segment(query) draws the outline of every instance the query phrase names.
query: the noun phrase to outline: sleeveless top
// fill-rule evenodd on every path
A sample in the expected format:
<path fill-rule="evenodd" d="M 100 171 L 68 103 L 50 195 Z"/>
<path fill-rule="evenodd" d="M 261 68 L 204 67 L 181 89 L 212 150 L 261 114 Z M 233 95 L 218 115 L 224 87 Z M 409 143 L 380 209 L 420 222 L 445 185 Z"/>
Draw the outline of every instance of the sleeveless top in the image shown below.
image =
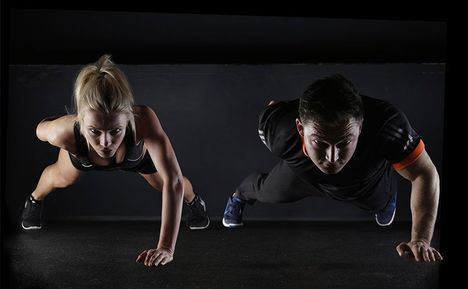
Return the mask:
<path fill-rule="evenodd" d="M 131 129 L 127 126 L 126 134 L 123 141 L 126 147 L 126 154 L 122 163 L 104 166 L 92 164 L 89 158 L 89 152 L 86 140 L 80 131 L 80 125 L 77 120 L 74 124 L 74 135 L 77 148 L 77 154 L 73 155 L 69 151 L 69 155 L 73 165 L 78 169 L 83 171 L 96 170 L 116 170 L 120 169 L 125 170 L 131 170 L 139 166 L 144 159 L 144 143 L 142 139 L 137 143 L 135 143 Z"/>

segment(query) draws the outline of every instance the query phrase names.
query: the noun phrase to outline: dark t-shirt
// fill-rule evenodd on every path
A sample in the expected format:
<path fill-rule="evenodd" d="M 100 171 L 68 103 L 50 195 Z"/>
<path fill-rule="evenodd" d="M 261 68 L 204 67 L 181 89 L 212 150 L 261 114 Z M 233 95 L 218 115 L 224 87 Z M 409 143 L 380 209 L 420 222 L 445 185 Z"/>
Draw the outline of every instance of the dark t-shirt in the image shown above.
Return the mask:
<path fill-rule="evenodd" d="M 404 113 L 388 102 L 366 96 L 362 96 L 364 111 L 364 118 L 363 125 L 355 153 L 343 169 L 338 174 L 323 174 L 302 151 L 302 140 L 297 131 L 295 121 L 298 117 L 299 99 L 285 102 L 281 101 L 265 108 L 259 118 L 259 132 L 262 140 L 272 153 L 285 161 L 298 176 L 320 194 L 325 194 L 335 199 L 345 201 L 351 201 L 366 197 L 377 190 L 385 192 L 392 190 L 392 176 L 393 172 L 392 165 L 403 161 L 413 152 L 420 142 L 420 137 L 412 128 Z"/>

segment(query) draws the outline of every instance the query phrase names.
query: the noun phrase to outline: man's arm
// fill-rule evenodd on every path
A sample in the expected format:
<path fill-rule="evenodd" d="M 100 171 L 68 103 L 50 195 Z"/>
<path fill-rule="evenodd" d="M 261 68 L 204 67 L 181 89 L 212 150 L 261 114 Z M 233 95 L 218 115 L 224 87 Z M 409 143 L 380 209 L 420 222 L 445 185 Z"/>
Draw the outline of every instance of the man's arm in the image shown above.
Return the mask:
<path fill-rule="evenodd" d="M 416 161 L 405 168 L 397 171 L 399 174 L 412 183 L 411 196 L 412 228 L 410 241 L 401 243 L 396 248 L 400 256 L 410 256 L 419 262 L 427 262 L 442 261 L 442 256 L 438 251 L 430 246 L 433 235 L 437 214 L 440 188 L 439 183 L 439 176 L 435 167 L 426 151 L 423 151 Z"/>

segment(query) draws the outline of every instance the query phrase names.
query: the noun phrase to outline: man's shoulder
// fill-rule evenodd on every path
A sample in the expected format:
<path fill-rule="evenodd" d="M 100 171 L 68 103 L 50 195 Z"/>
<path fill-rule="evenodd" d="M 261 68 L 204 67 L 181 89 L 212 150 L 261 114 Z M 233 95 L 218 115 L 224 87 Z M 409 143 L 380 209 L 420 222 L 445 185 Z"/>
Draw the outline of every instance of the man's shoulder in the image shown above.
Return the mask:
<path fill-rule="evenodd" d="M 363 103 L 364 111 L 364 118 L 370 119 L 373 121 L 380 121 L 385 122 L 389 120 L 402 113 L 400 109 L 395 105 L 389 101 L 377 98 L 361 95 Z"/>
<path fill-rule="evenodd" d="M 290 115 L 294 116 L 298 115 L 299 103 L 299 99 L 294 99 L 292 100 L 284 100 L 278 101 L 273 104 L 266 107 L 264 111 L 269 111 L 276 114 L 283 116 L 284 115 Z"/>
<path fill-rule="evenodd" d="M 278 131 L 288 130 L 295 127 L 295 120 L 298 116 L 298 109 L 299 101 L 297 98 L 296 100 L 286 101 L 278 101 L 273 104 L 266 106 L 263 110 L 260 115 L 259 122 L 261 126 L 268 126 L 271 128 L 276 128 L 272 131 L 280 132 Z"/>
<path fill-rule="evenodd" d="M 298 116 L 298 111 L 299 99 L 293 99 L 295 100 L 278 101 L 264 108 L 259 119 L 259 132 L 262 139 L 273 154 L 283 159 L 288 158 L 289 155 L 294 152 L 297 145 L 300 139 L 296 127 L 295 120 Z"/>
<path fill-rule="evenodd" d="M 361 96 L 364 107 L 369 106 L 379 108 L 393 107 L 394 105 L 389 101 L 379 98 L 371 97 L 366 95 L 362 95 L 361 93 Z"/>

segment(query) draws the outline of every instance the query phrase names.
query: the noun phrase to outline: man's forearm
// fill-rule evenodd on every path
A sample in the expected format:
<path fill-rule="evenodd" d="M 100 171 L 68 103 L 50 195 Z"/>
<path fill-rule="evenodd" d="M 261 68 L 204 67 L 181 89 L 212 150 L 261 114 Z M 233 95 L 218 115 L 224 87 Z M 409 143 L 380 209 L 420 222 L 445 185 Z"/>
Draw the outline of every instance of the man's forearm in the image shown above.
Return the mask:
<path fill-rule="evenodd" d="M 411 202 L 412 218 L 412 225 L 411 240 L 424 240 L 430 243 L 432 239 L 437 215 L 439 196 L 439 181 L 438 176 L 433 176 L 431 177 L 422 177 L 418 178 L 412 182 Z"/>

